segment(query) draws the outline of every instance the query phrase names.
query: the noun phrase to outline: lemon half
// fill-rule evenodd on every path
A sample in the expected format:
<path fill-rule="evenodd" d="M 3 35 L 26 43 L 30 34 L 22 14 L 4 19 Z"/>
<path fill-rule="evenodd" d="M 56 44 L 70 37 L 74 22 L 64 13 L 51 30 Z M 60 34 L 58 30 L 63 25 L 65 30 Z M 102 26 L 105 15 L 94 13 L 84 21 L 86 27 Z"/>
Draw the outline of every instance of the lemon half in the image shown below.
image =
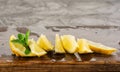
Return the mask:
<path fill-rule="evenodd" d="M 17 56 L 23 56 L 21 57 L 26 56 L 35 56 L 35 54 L 31 53 L 27 54 L 27 55 L 24 53 L 26 48 L 22 45 L 18 43 L 14 43 L 10 41 L 17 38 L 13 35 L 11 35 L 10 38 L 9 42 L 10 48 L 13 54 L 15 54 Z"/>
<path fill-rule="evenodd" d="M 41 56 L 46 54 L 46 52 L 40 48 L 39 48 L 35 42 L 35 41 L 29 39 L 28 43 L 31 50 L 32 51 L 28 54 L 25 54 L 25 50 L 26 48 L 22 45 L 18 43 L 11 42 L 11 40 L 15 39 L 17 38 L 13 35 L 11 35 L 10 38 L 9 42 L 10 48 L 13 54 L 15 54 L 17 56 L 27 57 L 36 56 Z"/>

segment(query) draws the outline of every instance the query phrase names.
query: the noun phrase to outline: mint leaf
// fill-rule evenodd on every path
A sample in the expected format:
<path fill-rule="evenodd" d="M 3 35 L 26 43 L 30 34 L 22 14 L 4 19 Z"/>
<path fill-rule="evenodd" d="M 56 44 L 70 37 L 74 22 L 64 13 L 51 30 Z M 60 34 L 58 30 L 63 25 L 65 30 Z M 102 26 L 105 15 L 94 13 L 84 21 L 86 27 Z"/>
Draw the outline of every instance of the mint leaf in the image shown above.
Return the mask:
<path fill-rule="evenodd" d="M 29 54 L 31 51 L 28 44 L 29 34 L 30 36 L 30 31 L 27 31 L 26 34 L 20 34 L 22 33 L 18 34 L 17 38 L 18 36 L 18 39 L 15 39 L 10 42 L 12 42 L 22 44 L 26 49 L 25 50 L 25 54 Z"/>
<path fill-rule="evenodd" d="M 25 54 L 29 54 L 31 51 L 29 47 L 27 47 L 25 51 Z"/>
<path fill-rule="evenodd" d="M 30 31 L 27 31 L 25 35 L 25 43 L 28 44 L 28 40 L 30 33 Z"/>
<path fill-rule="evenodd" d="M 18 38 L 19 40 L 23 40 L 25 38 L 24 34 L 18 34 Z"/>
<path fill-rule="evenodd" d="M 16 40 L 13 40 L 10 42 L 19 43 L 23 45 L 23 42 L 18 39 L 14 39 Z"/>

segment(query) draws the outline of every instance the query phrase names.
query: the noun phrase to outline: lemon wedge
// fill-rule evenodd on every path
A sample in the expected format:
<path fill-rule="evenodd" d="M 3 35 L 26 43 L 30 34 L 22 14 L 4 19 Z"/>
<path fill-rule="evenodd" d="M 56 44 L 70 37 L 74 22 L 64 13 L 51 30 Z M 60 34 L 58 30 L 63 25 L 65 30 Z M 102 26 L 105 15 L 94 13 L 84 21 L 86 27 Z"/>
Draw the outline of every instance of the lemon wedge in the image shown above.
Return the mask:
<path fill-rule="evenodd" d="M 37 43 L 32 39 L 33 40 L 29 40 L 29 46 L 31 50 L 31 52 L 39 57 L 45 55 L 46 53 L 46 51 L 45 51 L 37 45 Z"/>
<path fill-rule="evenodd" d="M 41 48 L 42 48 L 47 51 L 53 50 L 53 46 L 50 41 L 49 41 L 45 35 L 41 34 L 41 35 L 37 41 L 38 46 Z"/>
<path fill-rule="evenodd" d="M 55 43 L 55 52 L 58 53 L 65 53 L 65 51 L 63 47 L 63 45 L 61 41 L 61 39 L 58 34 L 56 34 Z"/>
<path fill-rule="evenodd" d="M 88 43 L 86 39 L 78 39 L 77 42 L 79 46 L 77 50 L 78 53 L 82 54 L 89 53 L 93 53 L 93 52 L 89 47 Z"/>
<path fill-rule="evenodd" d="M 62 38 L 61 39 L 63 44 L 64 49 L 69 53 L 75 53 L 77 49 L 78 45 L 76 41 L 74 36 L 70 35 L 64 35 L 60 37 Z"/>
<path fill-rule="evenodd" d="M 117 49 L 116 48 L 112 48 L 104 45 L 100 43 L 96 43 L 88 40 L 88 43 L 91 50 L 97 53 L 105 54 L 109 55 L 116 51 Z"/>
<path fill-rule="evenodd" d="M 13 35 L 11 35 L 10 38 L 9 42 L 10 48 L 13 54 L 17 55 L 15 56 L 20 56 L 24 57 L 28 56 L 26 57 L 31 56 L 37 56 L 35 54 L 31 52 L 32 53 L 27 54 L 27 55 L 24 53 L 26 48 L 22 45 L 18 43 L 14 43 L 10 41 L 17 38 Z"/>

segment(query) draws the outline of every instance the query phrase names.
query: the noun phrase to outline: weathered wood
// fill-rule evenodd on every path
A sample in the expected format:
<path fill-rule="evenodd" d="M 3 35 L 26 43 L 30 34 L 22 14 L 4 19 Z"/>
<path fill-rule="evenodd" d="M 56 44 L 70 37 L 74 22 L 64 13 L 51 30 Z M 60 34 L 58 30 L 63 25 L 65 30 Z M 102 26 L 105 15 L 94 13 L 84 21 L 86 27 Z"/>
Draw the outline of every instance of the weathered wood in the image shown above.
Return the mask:
<path fill-rule="evenodd" d="M 40 58 L 35 57 L 29 58 L 24 58 L 11 56 L 7 56 L 5 57 L 1 57 L 0 60 L 0 71 L 3 72 L 18 72 L 22 71 L 25 72 L 29 71 L 30 72 L 37 71 L 46 72 L 50 71 L 51 72 L 51 71 L 56 72 L 56 71 L 60 72 L 65 71 L 77 71 L 75 72 L 84 71 L 120 71 L 120 62 L 114 61 L 106 61 L 108 62 L 102 61 L 76 61 L 71 59 L 69 60 L 65 59 L 65 61 L 62 61 L 62 58 L 61 60 L 57 60 L 49 59 L 48 57 L 44 56 Z M 71 56 L 70 54 L 69 56 Z M 64 58 L 66 58 L 65 56 Z"/>

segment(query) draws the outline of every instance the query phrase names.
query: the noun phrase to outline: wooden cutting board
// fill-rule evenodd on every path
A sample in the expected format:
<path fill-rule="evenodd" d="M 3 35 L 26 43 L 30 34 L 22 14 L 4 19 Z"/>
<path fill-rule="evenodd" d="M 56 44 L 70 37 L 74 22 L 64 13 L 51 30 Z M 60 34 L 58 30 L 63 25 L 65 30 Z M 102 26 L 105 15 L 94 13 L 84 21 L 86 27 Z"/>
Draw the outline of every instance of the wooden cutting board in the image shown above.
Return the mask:
<path fill-rule="evenodd" d="M 120 71 L 120 53 L 119 51 L 120 47 L 119 42 L 120 44 L 120 27 L 115 27 L 107 26 L 101 27 L 103 26 L 96 27 L 98 26 L 78 26 L 74 27 L 66 26 L 55 26 L 35 27 L 30 26 L 28 27 L 0 27 L 0 72 L 30 72 L 35 71 L 35 72 L 39 71 L 44 72 L 52 72 L 50 71 L 57 72 L 62 72 L 67 71 L 65 72 L 72 71 L 76 72 L 83 71 Z M 9 46 L 9 38 L 11 34 L 17 35 L 19 32 L 24 33 L 29 29 L 31 30 L 31 34 L 30 38 L 34 38 L 36 41 L 37 39 L 41 33 L 45 34 L 54 45 L 54 42 L 55 34 L 58 33 L 61 35 L 64 34 L 71 34 L 75 36 L 77 38 L 84 38 L 97 42 L 99 42 L 108 46 L 114 47 L 118 49 L 119 50 L 111 55 L 105 55 L 93 53 L 94 54 L 76 54 L 78 53 L 72 54 L 56 54 L 52 51 L 48 52 L 48 54 L 44 56 L 40 57 L 31 57 L 27 58 L 17 57 L 13 55 L 11 55 L 11 52 Z"/>

